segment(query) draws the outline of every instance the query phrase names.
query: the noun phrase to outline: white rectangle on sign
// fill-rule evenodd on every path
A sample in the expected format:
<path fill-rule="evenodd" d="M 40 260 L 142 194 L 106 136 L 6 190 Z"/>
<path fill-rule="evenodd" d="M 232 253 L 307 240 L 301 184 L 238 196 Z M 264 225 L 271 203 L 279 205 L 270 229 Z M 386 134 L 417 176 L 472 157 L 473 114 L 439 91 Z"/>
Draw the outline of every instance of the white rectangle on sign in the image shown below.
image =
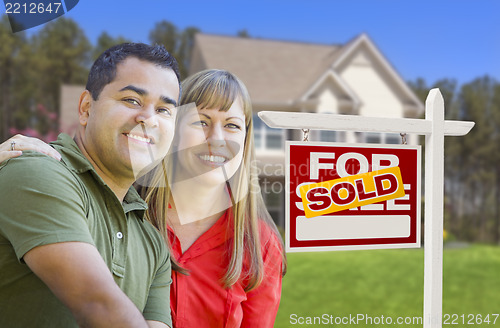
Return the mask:
<path fill-rule="evenodd" d="M 404 238 L 410 236 L 410 215 L 373 216 L 365 215 L 367 216 L 323 216 L 309 219 L 304 216 L 300 216 L 296 218 L 297 234 L 297 240 L 325 240 L 348 239 L 383 238 Z"/>

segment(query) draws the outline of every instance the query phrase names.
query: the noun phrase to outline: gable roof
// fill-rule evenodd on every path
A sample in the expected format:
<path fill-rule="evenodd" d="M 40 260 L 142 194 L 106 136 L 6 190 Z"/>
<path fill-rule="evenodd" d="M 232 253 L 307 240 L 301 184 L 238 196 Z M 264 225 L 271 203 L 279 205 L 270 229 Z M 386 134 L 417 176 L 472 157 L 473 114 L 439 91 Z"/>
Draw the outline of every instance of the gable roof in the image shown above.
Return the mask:
<path fill-rule="evenodd" d="M 195 39 L 195 48 L 192 56 L 200 56 L 203 63 L 204 68 L 216 68 L 229 70 L 243 80 L 249 90 L 253 103 L 292 103 L 309 89 L 312 84 L 317 80 L 327 67 L 331 65 L 340 46 L 248 38 L 233 37 L 202 34 L 196 34 Z M 188 73 L 193 74 L 197 70 L 193 70 Z"/>
<path fill-rule="evenodd" d="M 397 72 L 383 54 L 379 51 L 375 45 L 367 35 L 363 33 L 349 42 L 343 47 L 342 51 L 333 63 L 331 68 L 337 71 L 344 63 L 348 61 L 349 56 L 364 45 L 374 57 L 377 62 L 383 67 L 383 69 L 395 83 L 405 99 L 405 104 L 409 112 L 410 116 L 417 116 L 424 112 L 423 105 L 415 94 Z"/>
<path fill-rule="evenodd" d="M 216 68 L 229 70 L 243 80 L 249 91 L 254 105 L 291 105 L 308 102 L 307 96 L 328 76 L 333 77 L 355 107 L 360 105 L 359 98 L 340 77 L 340 72 L 349 62 L 356 51 L 362 48 L 367 50 L 388 76 L 402 97 L 402 101 L 413 112 L 411 116 L 418 112 L 423 112 L 423 105 L 388 61 L 376 47 L 366 34 L 361 34 L 343 45 L 333 45 L 251 38 L 246 38 L 204 34 L 198 33 L 195 37 L 192 64 L 190 74 L 206 68 Z"/>

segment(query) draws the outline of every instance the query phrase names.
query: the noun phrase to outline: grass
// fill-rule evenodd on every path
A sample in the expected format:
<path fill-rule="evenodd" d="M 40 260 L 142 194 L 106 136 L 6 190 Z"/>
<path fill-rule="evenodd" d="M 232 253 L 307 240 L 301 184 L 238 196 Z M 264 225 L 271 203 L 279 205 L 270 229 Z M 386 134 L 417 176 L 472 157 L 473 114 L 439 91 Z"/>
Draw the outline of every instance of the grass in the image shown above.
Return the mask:
<path fill-rule="evenodd" d="M 308 253 L 288 253 L 288 272 L 283 281 L 283 293 L 275 327 L 384 327 L 388 325 L 368 325 L 364 323 L 356 325 L 316 324 L 294 324 L 290 317 L 320 317 L 325 314 L 341 317 L 355 316 L 361 314 L 374 318 L 382 316 L 401 317 L 421 317 L 423 312 L 424 258 L 423 249 L 412 249 L 356 251 Z M 484 318 L 487 314 L 500 313 L 500 247 L 481 245 L 472 245 L 462 248 L 445 248 L 444 254 L 443 295 L 443 314 L 464 314 L 466 323 L 468 314 L 481 314 Z M 484 323 L 480 326 L 500 327 L 500 316 L 493 326 L 493 316 L 490 325 Z M 421 327 L 421 325 L 401 325 L 401 327 Z M 454 327 L 468 327 L 461 324 L 448 326 Z"/>

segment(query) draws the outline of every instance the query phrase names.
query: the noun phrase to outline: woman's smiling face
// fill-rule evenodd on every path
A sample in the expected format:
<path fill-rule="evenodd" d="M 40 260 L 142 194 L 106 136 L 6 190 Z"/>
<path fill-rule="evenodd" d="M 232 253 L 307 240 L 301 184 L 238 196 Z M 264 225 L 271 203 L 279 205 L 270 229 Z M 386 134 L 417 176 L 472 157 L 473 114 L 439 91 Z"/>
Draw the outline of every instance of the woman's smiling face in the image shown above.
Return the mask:
<path fill-rule="evenodd" d="M 205 109 L 187 109 L 188 113 L 182 116 L 177 125 L 178 140 L 176 161 L 175 180 L 179 181 L 191 178 L 200 177 L 202 182 L 210 184 L 221 184 L 233 176 L 241 165 L 246 134 L 246 123 L 241 99 L 237 97 L 228 111 L 221 111 L 217 108 Z"/>

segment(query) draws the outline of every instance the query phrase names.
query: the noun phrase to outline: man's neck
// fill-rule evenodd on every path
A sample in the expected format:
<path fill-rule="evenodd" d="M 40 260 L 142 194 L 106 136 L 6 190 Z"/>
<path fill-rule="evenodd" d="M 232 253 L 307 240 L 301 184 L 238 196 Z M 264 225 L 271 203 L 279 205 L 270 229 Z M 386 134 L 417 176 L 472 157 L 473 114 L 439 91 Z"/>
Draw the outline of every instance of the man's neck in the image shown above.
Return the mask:
<path fill-rule="evenodd" d="M 94 169 L 99 176 L 113 192 L 120 202 L 122 202 L 125 196 L 135 180 L 133 178 L 129 179 L 121 179 L 115 176 L 104 168 L 101 168 L 96 161 L 93 160 L 86 150 L 85 146 L 77 133 L 74 139 L 78 147 L 82 153 L 89 161 L 92 165 Z"/>

